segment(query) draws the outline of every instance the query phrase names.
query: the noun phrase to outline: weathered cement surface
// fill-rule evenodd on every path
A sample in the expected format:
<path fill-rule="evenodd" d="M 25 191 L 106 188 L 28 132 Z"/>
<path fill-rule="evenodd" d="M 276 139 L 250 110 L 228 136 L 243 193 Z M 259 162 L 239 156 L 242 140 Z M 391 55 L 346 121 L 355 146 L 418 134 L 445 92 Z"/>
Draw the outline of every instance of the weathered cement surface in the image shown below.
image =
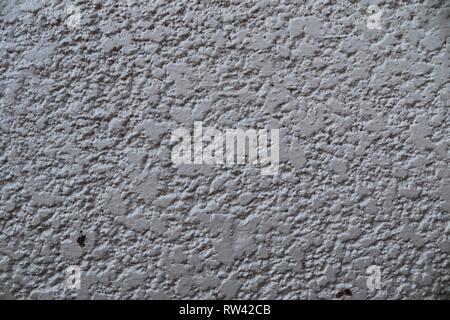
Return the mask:
<path fill-rule="evenodd" d="M 80 27 L 68 28 L 65 1 L 0 1 L 0 107 L 0 294 L 2 298 L 214 298 L 330 299 L 349 288 L 353 298 L 372 299 L 449 298 L 450 207 L 449 132 L 449 67 L 450 3 L 446 1 L 380 1 L 382 30 L 368 30 L 367 1 L 206 1 L 73 1 L 81 9 Z M 170 160 L 170 132 L 181 126 L 191 128 L 195 119 L 222 130 L 230 128 L 281 128 L 282 156 L 280 175 L 261 176 L 258 168 L 249 166 L 220 167 L 198 166 L 174 167 Z M 82 269 L 82 287 L 78 292 L 65 288 L 65 269 L 72 264 Z M 367 290 L 366 269 L 373 264 L 382 269 L 381 290 Z"/>

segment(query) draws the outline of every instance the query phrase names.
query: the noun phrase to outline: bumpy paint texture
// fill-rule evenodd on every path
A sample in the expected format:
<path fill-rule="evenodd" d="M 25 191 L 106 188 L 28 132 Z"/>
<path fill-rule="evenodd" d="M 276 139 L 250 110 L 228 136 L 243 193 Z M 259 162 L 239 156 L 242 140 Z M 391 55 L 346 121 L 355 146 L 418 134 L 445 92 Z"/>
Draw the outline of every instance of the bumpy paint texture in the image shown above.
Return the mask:
<path fill-rule="evenodd" d="M 0 297 L 4 299 L 342 299 L 448 299 L 450 295 L 450 172 L 449 168 L 450 120 L 450 3 L 446 1 L 297 1 L 283 0 L 111 1 L 0 1 Z M 174 165 L 171 160 L 171 133 L 182 126 L 191 130 L 195 121 L 222 131 L 232 128 L 253 129 L 280 128 L 280 169 L 277 175 L 262 176 L 257 165 Z M 67 287 L 65 271 L 71 265 L 81 269 L 81 289 Z M 380 289 L 368 289 L 366 268 L 373 265 L 381 268 Z M 376 4 L 382 11 L 379 30 L 369 23 L 368 5 Z"/>

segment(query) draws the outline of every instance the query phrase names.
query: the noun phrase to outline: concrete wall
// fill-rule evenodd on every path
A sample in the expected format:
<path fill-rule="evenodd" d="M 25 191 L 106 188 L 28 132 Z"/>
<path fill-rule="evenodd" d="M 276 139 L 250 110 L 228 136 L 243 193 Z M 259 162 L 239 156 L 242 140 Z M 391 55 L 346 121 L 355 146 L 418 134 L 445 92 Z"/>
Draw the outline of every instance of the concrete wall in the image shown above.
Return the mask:
<path fill-rule="evenodd" d="M 85 299 L 172 298 L 375 299 L 449 298 L 450 207 L 449 132 L 449 67 L 450 3 L 446 1 L 304 1 L 274 0 L 252 1 L 226 0 L 182 1 L 75 1 L 52 1 L 0 1 L 0 25 L 0 297 L 8 299 L 78 298 Z M 263 176 L 254 165 L 219 166 L 197 165 L 175 166 L 171 160 L 171 133 L 180 126 L 192 130 L 194 120 L 223 131 L 230 128 L 280 129 L 281 164 L 279 174 Z M 78 266 L 81 271 L 81 290 L 73 290 L 65 284 L 67 267 Z M 368 289 L 367 267 L 380 267 L 380 289 Z M 383 11 L 379 20 L 381 29 L 373 28 L 367 8 L 374 3 Z"/>

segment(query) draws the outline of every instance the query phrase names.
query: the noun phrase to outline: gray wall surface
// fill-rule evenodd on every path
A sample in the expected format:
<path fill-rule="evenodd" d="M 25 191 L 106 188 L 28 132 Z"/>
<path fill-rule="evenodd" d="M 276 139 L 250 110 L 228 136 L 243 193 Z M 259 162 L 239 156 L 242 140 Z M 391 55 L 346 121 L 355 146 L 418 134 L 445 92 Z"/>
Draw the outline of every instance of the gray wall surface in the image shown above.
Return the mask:
<path fill-rule="evenodd" d="M 450 34 L 450 1 L 292 1 L 288 0 L 116 1 L 0 0 L 0 297 L 4 299 L 160 299 L 164 298 L 219 299 L 379 299 L 450 299 L 450 172 L 449 168 Z M 230 128 L 280 129 L 281 164 L 278 174 L 263 176 L 256 165 L 175 165 L 171 160 L 171 133 L 180 126 L 192 130 L 195 120 L 223 131 Z M 78 266 L 82 272 L 80 290 L 67 286 L 67 267 Z M 377 4 L 382 11 L 379 29 L 369 27 L 368 4 Z M 368 266 L 380 267 L 380 289 L 368 288 Z"/>

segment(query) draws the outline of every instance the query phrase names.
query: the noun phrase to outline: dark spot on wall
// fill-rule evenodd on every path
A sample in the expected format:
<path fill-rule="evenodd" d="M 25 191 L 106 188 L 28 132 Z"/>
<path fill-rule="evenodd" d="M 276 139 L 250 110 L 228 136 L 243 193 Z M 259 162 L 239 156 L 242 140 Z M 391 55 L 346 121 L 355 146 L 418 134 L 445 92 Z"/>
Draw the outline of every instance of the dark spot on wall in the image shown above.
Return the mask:
<path fill-rule="evenodd" d="M 86 246 L 85 245 L 86 237 L 85 235 L 80 235 L 77 240 L 77 243 L 82 247 Z"/>
<path fill-rule="evenodd" d="M 348 296 L 352 296 L 352 293 L 350 289 L 345 289 L 344 292 L 345 295 Z"/>
<path fill-rule="evenodd" d="M 336 294 L 336 298 L 340 298 L 344 296 L 352 296 L 352 293 L 350 289 L 345 289 L 340 291 Z"/>

